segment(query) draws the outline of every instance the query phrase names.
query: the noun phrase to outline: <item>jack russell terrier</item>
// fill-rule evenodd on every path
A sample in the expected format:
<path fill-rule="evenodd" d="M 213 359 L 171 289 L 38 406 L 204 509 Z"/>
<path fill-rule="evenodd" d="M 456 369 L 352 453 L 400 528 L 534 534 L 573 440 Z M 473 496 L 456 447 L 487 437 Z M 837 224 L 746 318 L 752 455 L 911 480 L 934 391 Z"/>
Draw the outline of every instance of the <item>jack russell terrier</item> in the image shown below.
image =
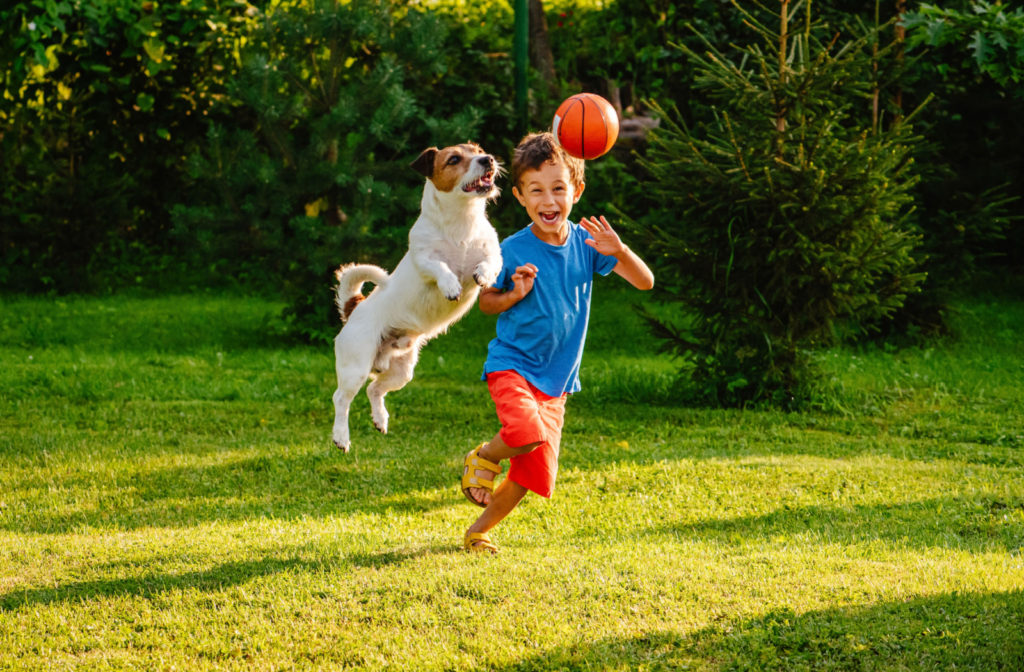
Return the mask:
<path fill-rule="evenodd" d="M 421 347 L 467 313 L 477 298 L 480 287 L 492 286 L 502 266 L 498 235 L 486 217 L 486 203 L 499 195 L 494 179 L 500 170 L 497 160 L 475 144 L 462 144 L 441 149 L 434 147 L 424 150 L 411 166 L 426 177 L 419 216 L 409 232 L 409 249 L 391 275 L 373 264 L 344 265 L 335 273 L 338 281 L 336 301 L 344 325 L 334 341 L 338 386 L 333 396 L 335 415 L 332 438 L 335 445 L 347 453 L 350 447 L 349 406 L 369 376 L 374 379 L 367 387 L 374 425 L 381 433 L 387 433 L 389 417 L 383 399 L 388 392 L 403 388 L 412 378 Z M 362 285 L 369 281 L 377 286 L 368 296 L 363 296 Z"/>

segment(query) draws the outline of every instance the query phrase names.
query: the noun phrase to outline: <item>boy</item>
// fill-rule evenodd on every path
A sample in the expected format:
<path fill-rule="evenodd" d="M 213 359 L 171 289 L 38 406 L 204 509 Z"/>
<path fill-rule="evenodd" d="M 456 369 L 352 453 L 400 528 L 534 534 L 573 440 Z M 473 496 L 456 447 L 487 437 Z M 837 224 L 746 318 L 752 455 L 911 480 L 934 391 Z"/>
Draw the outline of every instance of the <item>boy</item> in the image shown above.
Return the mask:
<path fill-rule="evenodd" d="M 486 314 L 499 314 L 495 338 L 490 342 L 484 372 L 502 427 L 496 435 L 467 454 L 461 488 L 466 497 L 485 510 L 465 534 L 464 549 L 496 553 L 497 549 L 486 533 L 507 516 L 530 489 L 548 499 L 553 492 L 566 397 L 580 389 L 578 374 L 588 324 L 593 275 L 615 272 L 641 291 L 653 288 L 654 277 L 647 265 L 622 242 L 604 217 L 569 222 L 569 213 L 584 191 L 584 162 L 565 153 L 549 132 L 527 135 L 516 148 L 511 167 L 514 194 L 531 219 L 531 224 L 502 242 L 503 269 L 493 287 L 482 289 L 478 304 Z M 493 482 L 506 458 L 511 462 L 508 477 L 494 490 Z"/>

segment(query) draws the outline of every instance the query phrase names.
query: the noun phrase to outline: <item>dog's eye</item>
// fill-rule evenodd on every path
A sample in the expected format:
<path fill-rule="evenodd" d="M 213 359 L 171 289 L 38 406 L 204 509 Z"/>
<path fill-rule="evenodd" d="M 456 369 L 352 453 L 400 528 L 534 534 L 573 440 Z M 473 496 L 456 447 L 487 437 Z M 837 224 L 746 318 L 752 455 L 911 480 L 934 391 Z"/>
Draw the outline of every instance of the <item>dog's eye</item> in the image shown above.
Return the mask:
<path fill-rule="evenodd" d="M 453 155 L 447 160 L 446 165 L 450 165 L 449 166 L 458 164 L 461 160 L 462 157 L 458 155 Z"/>

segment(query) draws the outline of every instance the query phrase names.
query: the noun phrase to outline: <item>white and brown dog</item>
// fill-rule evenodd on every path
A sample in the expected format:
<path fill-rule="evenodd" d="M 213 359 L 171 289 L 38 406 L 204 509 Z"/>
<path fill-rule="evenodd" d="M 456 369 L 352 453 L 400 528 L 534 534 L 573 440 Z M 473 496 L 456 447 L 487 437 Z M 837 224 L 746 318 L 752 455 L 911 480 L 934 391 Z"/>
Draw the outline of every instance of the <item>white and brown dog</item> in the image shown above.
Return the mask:
<path fill-rule="evenodd" d="M 480 287 L 491 286 L 502 266 L 498 236 L 486 217 L 485 205 L 499 194 L 494 180 L 500 168 L 495 159 L 475 144 L 462 144 L 441 149 L 428 148 L 410 165 L 426 177 L 419 216 L 409 232 L 409 249 L 391 275 L 374 265 L 346 265 L 338 269 L 337 303 L 344 325 L 334 342 L 338 387 L 333 396 L 335 415 L 332 438 L 336 446 L 347 452 L 351 446 L 348 419 L 350 404 L 368 377 L 374 377 L 367 390 L 375 427 L 386 434 L 389 416 L 384 405 L 384 395 L 404 386 L 411 380 L 421 347 L 464 315 L 476 300 Z M 364 281 L 377 285 L 367 297 L 362 294 Z"/>

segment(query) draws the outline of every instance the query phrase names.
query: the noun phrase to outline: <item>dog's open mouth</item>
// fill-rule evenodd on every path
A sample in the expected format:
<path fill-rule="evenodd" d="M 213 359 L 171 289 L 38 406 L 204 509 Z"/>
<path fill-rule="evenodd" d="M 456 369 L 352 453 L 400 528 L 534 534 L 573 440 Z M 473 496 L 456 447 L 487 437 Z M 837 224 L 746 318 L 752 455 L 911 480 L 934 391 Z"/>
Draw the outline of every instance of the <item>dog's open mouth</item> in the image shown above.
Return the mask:
<path fill-rule="evenodd" d="M 487 172 L 479 178 L 463 187 L 463 191 L 467 193 L 475 191 L 479 194 L 484 194 L 489 192 L 494 186 L 495 171 L 492 170 Z"/>

